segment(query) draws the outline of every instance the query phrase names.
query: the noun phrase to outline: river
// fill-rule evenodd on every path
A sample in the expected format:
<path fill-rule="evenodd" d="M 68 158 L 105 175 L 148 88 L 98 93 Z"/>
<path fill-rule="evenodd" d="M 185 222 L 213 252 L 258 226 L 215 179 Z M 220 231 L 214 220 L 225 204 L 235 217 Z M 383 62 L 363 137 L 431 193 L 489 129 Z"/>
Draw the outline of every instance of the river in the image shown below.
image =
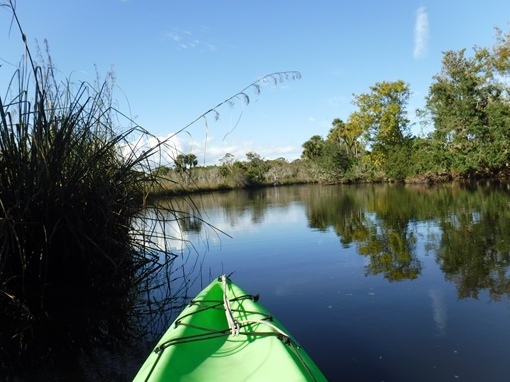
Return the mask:
<path fill-rule="evenodd" d="M 467 185 L 451 184 L 431 187 L 383 185 L 305 186 L 279 187 L 248 191 L 235 191 L 192 196 L 177 203 L 184 212 L 191 201 L 201 212 L 200 218 L 183 218 L 180 225 L 173 224 L 172 229 L 181 240 L 172 244 L 178 247 L 187 242 L 180 259 L 186 259 L 181 265 L 188 270 L 191 297 L 213 278 L 221 274 L 231 274 L 232 280 L 251 293 L 260 293 L 261 301 L 293 334 L 331 381 L 508 381 L 510 372 L 510 194 L 507 185 L 478 184 Z"/>
<path fill-rule="evenodd" d="M 246 191 L 218 192 L 160 201 L 177 212 L 173 214 L 146 212 L 157 223 L 153 231 L 158 245 L 176 254 L 175 260 L 165 263 L 156 284 L 162 286 L 139 296 L 139 307 L 150 307 L 152 313 L 140 321 L 153 332 L 153 337 L 124 352 L 99 351 L 94 357 L 66 363 L 58 371 L 59 377 L 43 378 L 39 372 L 34 380 L 97 380 L 130 381 L 156 341 L 185 303 L 217 276 L 225 274 L 248 292 L 260 295 L 260 302 L 286 326 L 331 381 L 481 381 L 502 382 L 510 379 L 510 187 L 506 184 L 479 183 L 462 185 L 454 183 L 434 186 L 372 185 L 321 186 L 317 185 L 278 187 Z"/>

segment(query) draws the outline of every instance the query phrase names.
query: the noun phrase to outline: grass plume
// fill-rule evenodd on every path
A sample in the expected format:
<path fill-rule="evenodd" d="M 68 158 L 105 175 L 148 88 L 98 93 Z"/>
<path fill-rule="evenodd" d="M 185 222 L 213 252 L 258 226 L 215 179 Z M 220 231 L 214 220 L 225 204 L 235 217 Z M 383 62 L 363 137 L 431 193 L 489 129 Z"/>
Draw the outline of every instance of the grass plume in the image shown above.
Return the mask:
<path fill-rule="evenodd" d="M 167 291 L 177 278 L 184 280 L 178 288 L 183 291 L 186 287 L 186 274 L 182 269 L 172 270 L 171 264 L 176 254 L 165 244 L 172 234 L 165 231 L 165 222 L 172 219 L 178 222 L 200 219 L 198 207 L 192 204 L 186 212 L 176 211 L 172 205 L 151 201 L 151 214 L 146 213 L 149 193 L 164 181 L 154 170 L 158 166 L 162 151 L 169 148 L 171 140 L 159 140 L 114 107 L 112 95 L 115 81 L 113 73 L 93 84 L 58 80 L 49 52 L 39 65 L 33 58 L 12 1 L 2 4 L 12 11 L 14 26 L 18 28 L 27 54 L 12 77 L 4 98 L 0 96 L 0 328 L 0 370 L 11 369 L 28 360 L 46 360 L 57 351 L 64 353 L 97 345 L 112 345 L 128 340 L 137 329 L 134 318 L 151 304 L 161 307 L 172 296 L 168 293 L 155 303 L 150 290 L 166 283 Z M 259 80 L 200 116 L 176 134 L 211 113 L 217 114 L 217 108 L 242 98 L 247 103 L 249 99 L 245 91 L 253 86 L 258 93 L 262 82 L 299 78 L 298 72 L 273 73 Z M 156 140 L 152 146 L 140 148 L 138 142 L 144 141 L 144 137 Z"/>

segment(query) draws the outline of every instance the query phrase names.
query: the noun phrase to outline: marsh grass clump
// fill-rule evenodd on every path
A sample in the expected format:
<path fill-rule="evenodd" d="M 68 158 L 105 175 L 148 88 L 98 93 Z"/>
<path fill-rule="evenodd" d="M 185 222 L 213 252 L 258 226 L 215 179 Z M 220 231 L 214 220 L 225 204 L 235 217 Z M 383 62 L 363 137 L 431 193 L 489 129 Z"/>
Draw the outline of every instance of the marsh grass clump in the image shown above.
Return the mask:
<path fill-rule="evenodd" d="M 1 351 L 6 355 L 16 357 L 18 352 L 10 346 L 5 347 L 7 341 L 25 349 L 35 325 L 50 321 L 56 324 L 65 317 L 78 317 L 82 320 L 89 311 L 99 311 L 97 304 L 117 302 L 119 308 L 129 303 L 133 279 L 138 266 L 130 233 L 130 222 L 143 207 L 147 176 L 137 168 L 141 158 L 125 158 L 119 150 L 119 142 L 126 138 L 126 133 L 118 134 L 113 130 L 112 111 L 105 99 L 105 88 L 96 89 L 83 83 L 73 95 L 70 83 L 62 89 L 48 85 L 41 68 L 35 68 L 32 79 L 35 94 L 26 90 L 29 86 L 27 73 L 19 70 L 16 77 L 21 90 L 9 102 L 0 99 L 0 266 Z M 92 332 L 82 334 L 91 340 L 108 338 L 117 325 L 103 320 L 102 325 L 89 326 Z M 67 336 L 65 327 L 48 334 L 48 336 Z"/>
<path fill-rule="evenodd" d="M 173 266 L 176 256 L 169 242 L 175 239 L 166 227 L 168 222 L 182 226 L 202 223 L 198 206 L 192 203 L 183 208 L 149 199 L 149 194 L 169 181 L 154 170 L 161 166 L 161 152 L 176 152 L 169 139 L 160 141 L 118 110 L 112 97 L 115 76 L 111 73 L 92 84 L 59 80 L 49 54 L 40 55 L 38 65 L 33 59 L 12 2 L 2 4 L 12 10 L 13 22 L 19 29 L 27 55 L 13 75 L 4 95 L 0 96 L 0 373 L 35 367 L 52 368 L 52 361 L 62 355 L 73 355 L 98 346 L 111 348 L 137 338 L 162 316 L 170 312 L 176 295 L 185 295 L 189 282 L 185 263 Z M 299 72 L 279 72 L 265 76 L 195 119 L 192 124 L 210 114 L 217 116 L 217 108 L 240 99 L 248 103 L 247 89 L 252 88 L 259 94 L 261 84 L 299 78 Z M 156 143 L 150 145 L 141 144 L 151 140 Z"/>
<path fill-rule="evenodd" d="M 5 97 L 0 97 L 0 328 L 0 369 L 8 369 L 28 358 L 41 359 L 57 352 L 66 353 L 79 343 L 80 350 L 96 343 L 111 345 L 129 338 L 134 328 L 129 313 L 133 309 L 137 283 L 148 280 L 149 273 L 146 269 L 155 258 L 141 235 L 133 235 L 133 222 L 145 208 L 147 192 L 157 180 L 151 175 L 149 159 L 158 146 L 140 153 L 131 144 L 132 135 L 145 132 L 126 118 L 132 124 L 119 133 L 119 119 L 124 116 L 112 106 L 113 74 L 95 84 L 58 82 L 50 59 L 42 65 L 35 64 L 27 48 L 27 56 L 13 76 Z"/>

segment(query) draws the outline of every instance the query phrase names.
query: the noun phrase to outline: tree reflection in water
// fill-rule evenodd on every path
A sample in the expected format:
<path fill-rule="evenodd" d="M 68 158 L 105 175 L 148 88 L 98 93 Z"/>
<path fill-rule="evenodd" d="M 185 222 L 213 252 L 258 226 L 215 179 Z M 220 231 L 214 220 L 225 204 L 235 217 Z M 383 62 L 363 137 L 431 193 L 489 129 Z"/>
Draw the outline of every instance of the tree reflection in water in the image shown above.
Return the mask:
<path fill-rule="evenodd" d="M 418 185 L 361 185 L 288 187 L 281 193 L 279 188 L 253 190 L 248 193 L 239 191 L 200 196 L 200 208 L 205 211 L 211 209 L 222 210 L 233 227 L 249 211 L 255 217 L 251 223 L 258 224 L 264 220 L 266 209 L 275 204 L 285 206 L 297 202 L 304 204 L 309 227 L 320 231 L 335 230 L 344 249 L 355 245 L 359 254 L 367 258 L 366 275 L 381 275 L 389 281 L 413 280 L 420 277 L 423 266 L 416 249 L 417 238 L 426 236 L 428 249 L 440 265 L 446 279 L 456 284 L 459 298 L 476 297 L 481 290 L 487 290 L 495 301 L 505 295 L 510 297 L 510 207 L 510 195 L 506 184 L 498 183 L 454 183 L 434 186 Z M 427 227 L 437 227 L 437 233 L 431 234 L 426 231 Z M 200 225 L 191 224 L 189 230 L 200 231 Z"/>

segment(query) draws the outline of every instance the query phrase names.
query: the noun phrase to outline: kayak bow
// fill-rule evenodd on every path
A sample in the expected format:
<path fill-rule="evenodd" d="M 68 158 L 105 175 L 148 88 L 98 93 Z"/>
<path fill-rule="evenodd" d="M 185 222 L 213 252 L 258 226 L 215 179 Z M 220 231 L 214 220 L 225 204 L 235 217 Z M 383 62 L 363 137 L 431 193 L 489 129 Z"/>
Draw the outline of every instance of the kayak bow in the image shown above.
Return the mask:
<path fill-rule="evenodd" d="M 321 371 L 280 322 L 258 303 L 258 296 L 249 295 L 225 276 L 221 276 L 206 287 L 190 303 L 176 319 L 158 343 L 138 372 L 134 381 L 219 381 L 223 382 L 258 381 L 327 381 Z"/>

